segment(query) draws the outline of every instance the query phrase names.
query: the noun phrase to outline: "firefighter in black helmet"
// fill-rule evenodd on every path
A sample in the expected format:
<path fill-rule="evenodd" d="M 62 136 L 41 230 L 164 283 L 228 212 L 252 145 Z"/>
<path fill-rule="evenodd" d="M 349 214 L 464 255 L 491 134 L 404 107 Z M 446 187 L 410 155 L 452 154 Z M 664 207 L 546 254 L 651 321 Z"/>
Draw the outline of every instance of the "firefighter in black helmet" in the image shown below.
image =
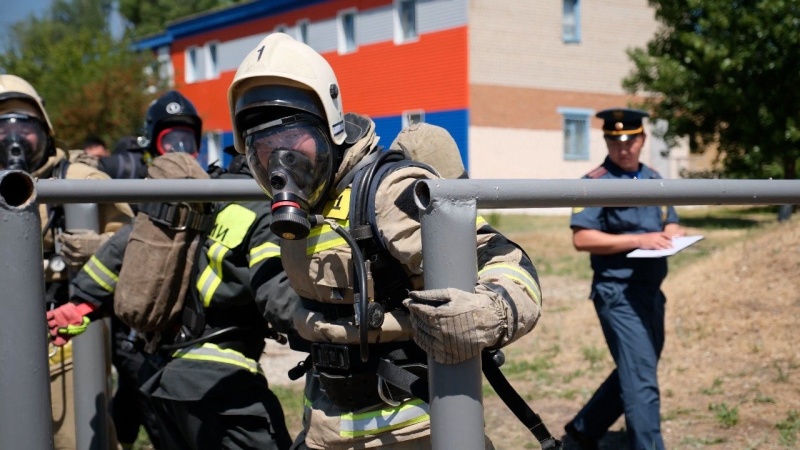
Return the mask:
<path fill-rule="evenodd" d="M 147 111 L 144 127 L 145 135 L 139 138 L 139 145 L 145 149 L 144 160 L 149 164 L 153 158 L 162 154 L 172 152 L 181 152 L 188 153 L 196 157 L 198 155 L 201 137 L 202 122 L 193 104 L 185 97 L 175 90 L 168 92 L 152 102 Z"/>

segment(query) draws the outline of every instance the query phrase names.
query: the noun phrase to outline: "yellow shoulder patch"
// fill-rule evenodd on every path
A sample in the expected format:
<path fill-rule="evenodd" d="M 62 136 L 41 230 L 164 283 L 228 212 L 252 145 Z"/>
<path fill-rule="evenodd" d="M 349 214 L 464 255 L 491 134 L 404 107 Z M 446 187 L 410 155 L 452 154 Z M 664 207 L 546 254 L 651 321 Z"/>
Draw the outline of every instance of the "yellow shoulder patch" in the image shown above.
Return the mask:
<path fill-rule="evenodd" d="M 576 207 L 572 208 L 572 214 L 577 214 L 585 210 L 585 207 Z"/>
<path fill-rule="evenodd" d="M 234 248 L 241 244 L 249 229 L 256 219 L 256 213 L 238 204 L 230 204 L 217 214 L 215 224 L 208 236 L 211 239 L 230 249 Z"/>

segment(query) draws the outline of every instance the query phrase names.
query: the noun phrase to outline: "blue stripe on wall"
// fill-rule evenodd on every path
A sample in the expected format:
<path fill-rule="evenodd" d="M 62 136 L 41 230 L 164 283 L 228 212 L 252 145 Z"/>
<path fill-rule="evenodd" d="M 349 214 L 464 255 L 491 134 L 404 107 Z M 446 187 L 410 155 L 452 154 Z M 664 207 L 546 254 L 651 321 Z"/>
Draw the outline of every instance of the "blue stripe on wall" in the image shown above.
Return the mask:
<path fill-rule="evenodd" d="M 425 122 L 446 128 L 453 137 L 457 144 L 466 170 L 469 171 L 468 162 L 468 136 L 469 118 L 467 109 L 444 111 L 434 113 L 425 112 Z M 401 116 L 387 116 L 373 119 L 376 125 L 376 133 L 381 137 L 380 144 L 387 149 L 401 130 L 402 121 Z M 207 167 L 207 146 L 203 138 L 199 160 L 202 166 Z M 233 145 L 233 137 L 232 132 L 222 132 L 222 147 Z M 232 159 L 231 155 L 223 154 L 223 167 L 227 167 Z"/>
<path fill-rule="evenodd" d="M 469 118 L 467 109 L 455 110 L 435 112 L 425 112 L 425 122 L 442 127 L 448 130 L 456 142 L 458 146 L 465 169 L 469 171 L 468 163 L 469 159 L 468 138 Z M 376 125 L 376 132 L 381 138 L 380 143 L 383 147 L 388 148 L 402 128 L 402 121 L 401 116 L 387 116 L 383 117 L 373 118 Z"/>

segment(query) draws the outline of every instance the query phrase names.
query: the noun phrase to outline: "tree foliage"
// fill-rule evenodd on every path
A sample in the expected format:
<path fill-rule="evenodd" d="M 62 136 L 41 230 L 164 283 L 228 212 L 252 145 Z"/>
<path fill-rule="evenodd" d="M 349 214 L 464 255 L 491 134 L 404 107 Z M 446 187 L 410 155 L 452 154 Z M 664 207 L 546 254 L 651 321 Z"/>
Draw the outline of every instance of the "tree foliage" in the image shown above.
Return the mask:
<path fill-rule="evenodd" d="M 662 26 L 646 47 L 628 50 L 635 68 L 622 84 L 627 91 L 647 96 L 643 106 L 653 112 L 655 117 L 667 120 L 670 125 L 666 139 L 671 143 L 678 136 L 689 136 L 691 151 L 719 150 L 719 158 L 729 176 L 763 178 L 767 177 L 796 178 L 800 141 L 800 5 L 797 0 L 649 0 Z"/>
<path fill-rule="evenodd" d="M 226 7 L 240 2 L 242 0 L 203 0 L 187 1 L 165 0 L 120 0 L 119 5 L 120 12 L 134 27 L 135 35 L 140 36 L 162 32 L 169 22 L 213 9 Z"/>
<path fill-rule="evenodd" d="M 12 40 L 4 53 L 0 54 L 0 71 L 20 76 L 30 82 L 46 102 L 47 113 L 54 125 L 57 140 L 62 147 L 75 149 L 88 134 L 101 136 L 110 144 L 119 137 L 139 131 L 147 105 L 152 96 L 145 91 L 148 84 L 144 69 L 152 59 L 152 55 L 133 53 L 128 39 L 115 40 L 111 34 L 108 22 L 111 0 L 55 0 L 50 10 L 41 18 L 32 17 L 12 25 Z"/>

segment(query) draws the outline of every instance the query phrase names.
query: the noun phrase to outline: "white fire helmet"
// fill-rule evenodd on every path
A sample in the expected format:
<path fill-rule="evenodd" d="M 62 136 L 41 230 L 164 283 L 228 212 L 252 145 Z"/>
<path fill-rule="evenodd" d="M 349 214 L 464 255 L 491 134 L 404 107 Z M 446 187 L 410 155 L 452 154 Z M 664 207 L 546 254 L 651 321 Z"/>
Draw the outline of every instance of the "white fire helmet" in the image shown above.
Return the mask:
<path fill-rule="evenodd" d="M 341 145 L 346 138 L 341 94 L 336 77 L 329 63 L 318 53 L 310 47 L 283 33 L 272 33 L 265 38 L 247 55 L 237 71 L 228 92 L 228 98 L 234 137 L 234 146 L 238 153 L 244 153 L 245 149 L 240 121 L 236 117 L 245 110 L 264 109 L 258 107 L 270 106 L 296 109 L 317 115 L 325 114 L 320 119 L 325 122 L 330 139 L 335 145 Z M 312 95 L 282 95 L 281 92 L 292 91 L 305 91 Z M 308 102 L 309 97 L 313 99 L 313 104 Z"/>

